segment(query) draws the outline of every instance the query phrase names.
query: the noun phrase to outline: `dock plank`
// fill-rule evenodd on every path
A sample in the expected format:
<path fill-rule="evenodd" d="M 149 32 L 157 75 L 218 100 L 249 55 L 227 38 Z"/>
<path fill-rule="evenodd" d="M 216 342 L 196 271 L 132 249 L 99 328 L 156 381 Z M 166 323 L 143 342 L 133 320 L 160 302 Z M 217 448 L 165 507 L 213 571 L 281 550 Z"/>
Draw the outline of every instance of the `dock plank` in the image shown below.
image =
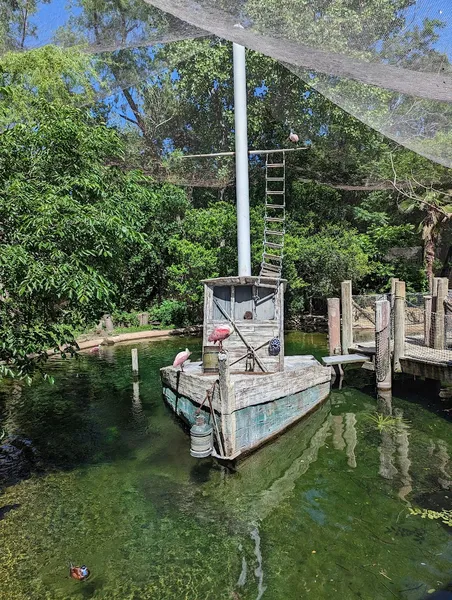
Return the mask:
<path fill-rule="evenodd" d="M 347 364 L 368 362 L 369 358 L 367 355 L 361 354 L 348 354 L 346 355 L 340 355 L 326 356 L 321 359 L 324 365 L 329 366 Z"/>

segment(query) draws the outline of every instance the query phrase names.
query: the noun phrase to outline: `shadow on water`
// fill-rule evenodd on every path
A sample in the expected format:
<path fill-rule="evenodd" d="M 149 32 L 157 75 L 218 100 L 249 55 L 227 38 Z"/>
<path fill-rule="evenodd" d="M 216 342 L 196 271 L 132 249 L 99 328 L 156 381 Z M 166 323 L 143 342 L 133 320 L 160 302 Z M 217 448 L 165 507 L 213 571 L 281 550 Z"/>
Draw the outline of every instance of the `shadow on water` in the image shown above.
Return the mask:
<path fill-rule="evenodd" d="M 0 600 L 154 599 L 227 600 L 283 600 L 344 598 L 420 600 L 447 586 L 452 556 L 451 530 L 439 521 L 411 514 L 411 507 L 445 509 L 452 468 L 449 456 L 452 446 L 450 425 L 423 404 L 398 394 L 375 399 L 372 374 L 359 370 L 347 371 L 344 388 L 333 390 L 329 398 L 318 410 L 267 446 L 238 463 L 234 471 L 223 468 L 210 458 L 196 461 L 189 454 L 189 438 L 162 401 L 159 370 L 186 346 L 199 356 L 200 341 L 189 339 L 139 344 L 140 380 L 132 381 L 129 346 L 118 347 L 99 357 L 87 356 L 76 362 L 54 364 L 56 384 L 2 391 L 2 414 L 9 433 L 30 438 L 37 449 L 46 473 L 5 489 L 0 499 L 4 506 L 0 529 L 2 539 Z M 322 355 L 326 349 L 324 337 L 289 334 L 286 349 L 293 353 Z M 94 576 L 81 585 L 66 577 L 66 561 L 87 564 Z"/>

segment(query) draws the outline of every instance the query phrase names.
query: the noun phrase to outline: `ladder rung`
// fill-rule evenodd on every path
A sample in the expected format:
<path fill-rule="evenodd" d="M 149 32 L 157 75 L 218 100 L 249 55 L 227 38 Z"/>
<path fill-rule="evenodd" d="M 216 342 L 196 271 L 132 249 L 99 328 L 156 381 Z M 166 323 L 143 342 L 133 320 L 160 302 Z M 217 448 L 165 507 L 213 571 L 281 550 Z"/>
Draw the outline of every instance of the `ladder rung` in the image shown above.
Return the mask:
<path fill-rule="evenodd" d="M 267 217 L 266 215 L 265 220 L 265 221 L 270 222 L 280 222 L 284 223 L 285 219 L 284 218 L 276 217 Z"/>
<path fill-rule="evenodd" d="M 266 164 L 267 168 L 281 168 L 285 166 L 285 163 L 268 163 Z"/>
<path fill-rule="evenodd" d="M 269 284 L 262 282 L 261 281 L 258 287 L 263 287 L 267 289 L 270 289 L 277 290 L 278 288 L 279 287 L 273 284 Z M 276 278 L 272 276 L 268 276 L 265 272 L 261 272 L 259 276 L 265 278 L 268 277 L 272 279 L 274 279 Z"/>
<path fill-rule="evenodd" d="M 274 249 L 281 249 L 285 246 L 282 244 L 271 242 L 265 241 L 264 244 L 267 247 Z"/>
<path fill-rule="evenodd" d="M 281 262 L 283 258 L 282 256 L 275 255 L 269 254 L 264 252 L 263 255 L 264 261 L 265 259 L 279 261 Z"/>
<path fill-rule="evenodd" d="M 285 177 L 267 177 L 266 180 L 268 181 L 277 182 L 281 182 L 285 181 Z"/>
<path fill-rule="evenodd" d="M 285 190 L 266 190 L 266 194 L 269 195 L 281 195 L 285 194 Z"/>
<path fill-rule="evenodd" d="M 270 279 L 279 279 L 280 273 L 278 273 L 278 277 L 276 277 L 272 274 L 266 272 L 268 271 L 261 271 L 259 277 L 267 277 Z M 261 280 L 260 285 L 262 287 L 269 288 L 272 290 L 277 290 L 279 286 L 273 285 L 270 283 L 263 283 Z"/>
<path fill-rule="evenodd" d="M 280 264 L 279 266 L 268 263 L 263 262 L 261 265 L 261 269 L 276 272 L 280 272 L 281 268 Z"/>
<path fill-rule="evenodd" d="M 267 234 L 271 235 L 280 236 L 284 236 L 285 232 L 276 231 L 268 229 L 265 229 L 264 232 L 265 236 Z"/>
<path fill-rule="evenodd" d="M 281 209 L 285 209 L 285 205 L 284 204 L 282 205 L 267 203 L 265 204 L 266 208 L 272 208 Z"/>

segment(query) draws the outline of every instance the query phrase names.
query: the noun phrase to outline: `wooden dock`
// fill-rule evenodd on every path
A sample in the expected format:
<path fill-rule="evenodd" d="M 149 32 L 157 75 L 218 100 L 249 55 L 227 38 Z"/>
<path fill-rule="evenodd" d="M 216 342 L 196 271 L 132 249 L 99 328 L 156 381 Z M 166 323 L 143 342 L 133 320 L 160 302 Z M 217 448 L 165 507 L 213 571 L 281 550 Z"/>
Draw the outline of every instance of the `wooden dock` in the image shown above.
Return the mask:
<path fill-rule="evenodd" d="M 420 377 L 438 380 L 445 383 L 452 383 L 452 350 L 448 350 L 436 349 L 424 346 L 420 340 L 411 340 L 408 338 L 405 344 L 404 355 L 400 357 L 402 372 Z M 367 356 L 370 361 L 374 358 L 376 351 L 375 342 L 363 342 L 356 344 L 350 348 L 350 352 L 358 353 Z"/>

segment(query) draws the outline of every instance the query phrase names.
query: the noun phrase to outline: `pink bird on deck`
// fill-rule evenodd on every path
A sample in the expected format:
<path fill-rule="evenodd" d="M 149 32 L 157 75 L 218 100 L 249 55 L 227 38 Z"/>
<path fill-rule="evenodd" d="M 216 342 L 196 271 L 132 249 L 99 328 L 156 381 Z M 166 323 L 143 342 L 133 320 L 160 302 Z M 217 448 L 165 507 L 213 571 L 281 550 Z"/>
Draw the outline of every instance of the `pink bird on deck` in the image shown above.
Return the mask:
<path fill-rule="evenodd" d="M 178 353 L 175 358 L 173 363 L 173 367 L 176 368 L 180 365 L 180 370 L 183 371 L 183 366 L 186 361 L 187 361 L 191 354 L 187 347 L 186 350 Z"/>
<path fill-rule="evenodd" d="M 289 140 L 293 143 L 298 143 L 299 141 L 299 137 L 296 133 L 292 132 L 291 132 L 289 136 Z"/>
<path fill-rule="evenodd" d="M 214 342 L 214 345 L 218 340 L 219 344 L 220 350 L 222 350 L 222 342 L 226 339 L 232 334 L 233 330 L 230 326 L 226 325 L 219 325 L 212 331 L 208 337 L 208 342 Z"/>

